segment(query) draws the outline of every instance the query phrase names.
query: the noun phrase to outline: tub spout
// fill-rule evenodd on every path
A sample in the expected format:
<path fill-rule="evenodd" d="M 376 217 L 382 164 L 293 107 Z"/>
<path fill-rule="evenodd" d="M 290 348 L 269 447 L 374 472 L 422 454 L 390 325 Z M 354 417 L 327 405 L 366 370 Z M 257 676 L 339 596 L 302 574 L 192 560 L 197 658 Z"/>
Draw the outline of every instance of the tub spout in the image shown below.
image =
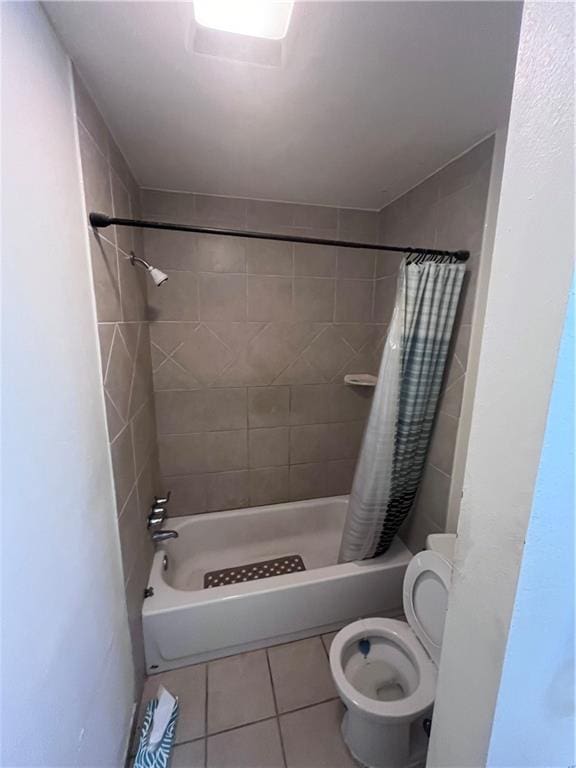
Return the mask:
<path fill-rule="evenodd" d="M 153 531 L 151 534 L 151 538 L 153 542 L 160 542 L 169 539 L 174 538 L 178 538 L 179 535 L 178 532 L 171 530 L 161 530 L 157 531 Z"/>

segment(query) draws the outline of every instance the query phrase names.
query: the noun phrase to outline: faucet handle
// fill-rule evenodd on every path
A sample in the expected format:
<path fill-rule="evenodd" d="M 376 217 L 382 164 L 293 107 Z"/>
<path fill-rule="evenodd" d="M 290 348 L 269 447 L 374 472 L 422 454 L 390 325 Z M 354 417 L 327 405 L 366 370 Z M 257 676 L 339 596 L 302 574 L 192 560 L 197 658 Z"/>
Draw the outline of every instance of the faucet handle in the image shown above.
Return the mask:
<path fill-rule="evenodd" d="M 154 505 L 151 510 L 148 516 L 147 528 L 150 528 L 163 523 L 165 519 L 166 515 L 166 510 L 162 507 Z"/>
<path fill-rule="evenodd" d="M 156 496 L 154 497 L 155 499 L 154 506 L 167 504 L 169 502 L 171 494 L 171 491 L 169 490 L 164 497 L 160 497 Z"/>

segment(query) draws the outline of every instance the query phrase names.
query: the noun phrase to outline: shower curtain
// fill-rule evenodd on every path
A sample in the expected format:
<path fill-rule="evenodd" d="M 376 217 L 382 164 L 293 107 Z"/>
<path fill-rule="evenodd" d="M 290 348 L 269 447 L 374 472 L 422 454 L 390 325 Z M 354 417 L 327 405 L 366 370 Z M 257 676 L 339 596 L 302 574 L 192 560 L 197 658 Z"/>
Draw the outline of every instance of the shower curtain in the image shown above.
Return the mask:
<path fill-rule="evenodd" d="M 384 350 L 373 401 L 354 478 L 340 550 L 339 562 L 371 558 L 386 551 L 412 506 L 423 470 L 429 444 L 455 316 L 465 271 L 465 265 L 452 263 L 450 258 L 432 261 L 417 255 L 405 260 L 400 270 L 395 307 Z"/>

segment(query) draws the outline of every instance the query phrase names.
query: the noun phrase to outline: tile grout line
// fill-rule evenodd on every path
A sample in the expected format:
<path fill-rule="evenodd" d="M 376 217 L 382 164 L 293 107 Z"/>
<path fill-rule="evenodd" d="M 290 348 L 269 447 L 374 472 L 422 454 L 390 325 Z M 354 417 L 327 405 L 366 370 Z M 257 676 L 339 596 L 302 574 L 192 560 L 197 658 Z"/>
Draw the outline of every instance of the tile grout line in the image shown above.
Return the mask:
<path fill-rule="evenodd" d="M 209 667 L 209 663 L 206 663 L 205 668 L 205 692 L 204 711 L 205 727 L 204 729 L 205 733 L 204 740 L 204 768 L 206 768 L 208 759 L 208 706 L 209 686 L 208 673 Z"/>
<path fill-rule="evenodd" d="M 275 714 L 276 725 L 278 730 L 283 762 L 284 768 L 287 768 L 287 763 L 284 742 L 280 723 L 278 706 L 276 693 L 273 674 L 272 675 L 271 664 L 269 654 L 269 649 L 265 647 L 265 652 L 273 699 Z"/>

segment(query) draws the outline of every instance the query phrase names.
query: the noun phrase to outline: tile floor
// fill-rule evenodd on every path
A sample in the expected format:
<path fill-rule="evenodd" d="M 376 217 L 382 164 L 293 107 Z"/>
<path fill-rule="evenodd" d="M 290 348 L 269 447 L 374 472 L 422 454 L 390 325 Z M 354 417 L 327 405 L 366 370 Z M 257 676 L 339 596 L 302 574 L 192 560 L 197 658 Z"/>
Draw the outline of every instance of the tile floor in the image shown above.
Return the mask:
<path fill-rule="evenodd" d="M 340 725 L 344 710 L 333 684 L 328 661 L 328 650 L 335 632 L 176 670 L 150 677 L 145 686 L 143 703 L 153 697 L 160 682 L 180 698 L 180 710 L 172 768 L 352 768 L 356 766 L 341 738 Z"/>

